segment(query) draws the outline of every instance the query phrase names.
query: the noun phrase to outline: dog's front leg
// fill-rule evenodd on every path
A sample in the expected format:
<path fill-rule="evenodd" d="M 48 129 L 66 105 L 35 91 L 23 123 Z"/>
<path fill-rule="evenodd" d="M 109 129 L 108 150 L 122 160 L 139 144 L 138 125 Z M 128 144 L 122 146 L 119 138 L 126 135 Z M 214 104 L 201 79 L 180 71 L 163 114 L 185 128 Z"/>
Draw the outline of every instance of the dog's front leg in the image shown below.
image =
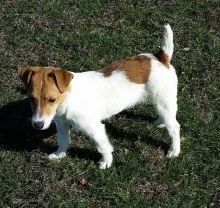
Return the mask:
<path fill-rule="evenodd" d="M 110 144 L 106 133 L 104 124 L 97 122 L 92 128 L 88 128 L 87 131 L 90 135 L 90 136 L 94 141 L 99 152 L 101 153 L 102 157 L 100 161 L 99 162 L 99 168 L 101 169 L 105 169 L 111 167 L 113 159 L 112 155 L 113 149 L 112 145 Z"/>
<path fill-rule="evenodd" d="M 66 122 L 62 120 L 56 119 L 55 122 L 57 130 L 57 135 L 58 147 L 57 151 L 56 151 L 49 155 L 49 158 L 52 159 L 57 159 L 62 158 L 66 156 L 66 153 L 69 148 L 71 142 L 70 135 L 70 125 Z"/>
<path fill-rule="evenodd" d="M 99 152 L 101 153 L 102 157 L 99 163 L 100 170 L 101 169 L 105 169 L 111 167 L 113 159 L 112 152 L 113 152 L 113 148 L 108 139 L 105 129 L 105 125 L 98 121 L 84 119 L 77 122 L 79 122 L 78 124 L 81 129 L 94 141 Z"/>

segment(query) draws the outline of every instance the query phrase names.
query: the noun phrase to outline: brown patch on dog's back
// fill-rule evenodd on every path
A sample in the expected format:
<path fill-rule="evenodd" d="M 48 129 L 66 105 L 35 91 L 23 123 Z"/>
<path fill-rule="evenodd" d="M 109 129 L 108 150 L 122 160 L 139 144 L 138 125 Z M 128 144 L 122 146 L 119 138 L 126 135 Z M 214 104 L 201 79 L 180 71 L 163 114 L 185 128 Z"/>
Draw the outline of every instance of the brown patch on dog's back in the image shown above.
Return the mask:
<path fill-rule="evenodd" d="M 130 81 L 139 84 L 143 84 L 147 82 L 148 80 L 151 69 L 151 61 L 149 57 L 142 55 L 138 55 L 140 56 L 136 56 L 130 57 L 126 59 L 117 61 L 108 66 L 101 71 L 104 75 L 106 77 L 107 77 L 111 76 L 114 71 L 123 71 L 127 76 Z"/>
<path fill-rule="evenodd" d="M 170 65 L 170 58 L 169 57 L 164 51 L 160 50 L 156 55 L 155 53 L 155 57 L 169 69 Z"/>

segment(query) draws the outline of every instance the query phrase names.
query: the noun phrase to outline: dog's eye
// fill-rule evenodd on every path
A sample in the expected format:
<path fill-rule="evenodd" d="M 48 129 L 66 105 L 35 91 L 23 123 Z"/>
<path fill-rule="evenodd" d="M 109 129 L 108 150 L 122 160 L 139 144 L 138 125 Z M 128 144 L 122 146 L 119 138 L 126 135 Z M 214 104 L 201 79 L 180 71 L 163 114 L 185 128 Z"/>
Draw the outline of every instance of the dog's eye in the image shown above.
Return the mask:
<path fill-rule="evenodd" d="M 50 104 L 51 103 L 53 103 L 57 100 L 52 98 L 48 100 Z"/>

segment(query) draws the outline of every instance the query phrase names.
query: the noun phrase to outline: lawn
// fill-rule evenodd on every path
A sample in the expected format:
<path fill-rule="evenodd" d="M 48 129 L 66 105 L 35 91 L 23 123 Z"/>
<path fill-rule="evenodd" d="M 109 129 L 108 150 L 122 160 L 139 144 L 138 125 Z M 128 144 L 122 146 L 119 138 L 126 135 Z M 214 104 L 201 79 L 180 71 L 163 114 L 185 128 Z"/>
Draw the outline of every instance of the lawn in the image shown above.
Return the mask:
<path fill-rule="evenodd" d="M 6 0 L 0 2 L 0 188 L 0 207 L 92 207 L 169 207 L 204 207 L 220 207 L 220 201 L 220 49 L 220 0 L 199 0 L 195 1 L 183 0 L 141 0 L 115 1 L 95 0 L 91 1 L 55 0 L 48 1 L 44 0 Z M 55 126 L 46 131 L 39 131 L 32 129 L 30 122 L 31 112 L 29 104 L 25 97 L 24 90 L 16 72 L 17 65 L 26 65 L 58 66 L 68 70 L 78 72 L 100 69 L 115 60 L 145 52 L 157 52 L 159 47 L 164 23 L 170 23 L 174 32 L 175 50 L 172 62 L 176 69 L 179 80 L 178 93 L 178 102 L 179 108 L 177 118 L 181 125 L 182 149 L 180 156 L 174 160 L 165 158 L 170 142 L 167 130 L 154 128 L 153 121 L 157 118 L 152 106 L 140 106 L 125 111 L 105 122 L 109 138 L 115 149 L 113 166 L 109 169 L 99 171 L 97 163 L 100 157 L 93 144 L 82 134 L 73 128 L 71 135 L 72 145 L 67 157 L 57 162 L 49 161 L 46 156 L 56 148 Z"/>

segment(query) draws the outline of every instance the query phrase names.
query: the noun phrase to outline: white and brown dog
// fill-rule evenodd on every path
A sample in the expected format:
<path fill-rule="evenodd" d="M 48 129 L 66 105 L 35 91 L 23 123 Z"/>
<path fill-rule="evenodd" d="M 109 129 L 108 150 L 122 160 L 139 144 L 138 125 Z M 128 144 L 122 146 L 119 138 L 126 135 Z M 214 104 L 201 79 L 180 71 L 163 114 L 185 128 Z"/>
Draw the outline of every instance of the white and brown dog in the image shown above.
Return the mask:
<path fill-rule="evenodd" d="M 139 103 L 147 102 L 153 104 L 159 117 L 156 123 L 159 127 L 166 127 L 171 138 L 171 145 L 167 155 L 169 158 L 178 156 L 180 152 L 180 126 L 176 119 L 177 105 L 177 76 L 174 68 L 170 63 L 173 52 L 173 34 L 170 25 L 166 24 L 164 28 L 163 38 L 160 50 L 157 55 L 149 54 L 142 54 L 118 61 L 100 71 L 93 71 L 78 73 L 74 73 L 57 68 L 49 67 L 21 67 L 18 69 L 20 77 L 26 87 L 33 113 L 32 119 L 32 123 L 35 128 L 43 130 L 48 128 L 53 118 L 57 129 L 58 147 L 57 151 L 49 155 L 49 159 L 58 159 L 64 157 L 71 143 L 70 134 L 70 126 L 73 125 L 77 127 L 87 134 L 95 143 L 99 152 L 103 155 L 100 164 L 101 169 L 109 168 L 112 164 L 113 157 L 112 156 L 113 148 L 107 137 L 104 124 L 101 121 L 110 117 L 118 113 Z"/>

